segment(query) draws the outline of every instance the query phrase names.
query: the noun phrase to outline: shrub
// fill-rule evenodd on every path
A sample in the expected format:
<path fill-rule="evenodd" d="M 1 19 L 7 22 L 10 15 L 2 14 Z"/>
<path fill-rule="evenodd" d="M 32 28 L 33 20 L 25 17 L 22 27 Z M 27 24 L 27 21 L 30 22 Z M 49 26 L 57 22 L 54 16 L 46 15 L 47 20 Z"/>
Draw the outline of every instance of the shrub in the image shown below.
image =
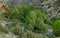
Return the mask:
<path fill-rule="evenodd" d="M 55 20 L 53 23 L 53 32 L 56 36 L 60 36 L 60 20 Z"/>
<path fill-rule="evenodd" d="M 30 12 L 28 13 L 30 14 L 26 15 L 25 24 L 26 22 L 25 29 L 31 30 L 34 31 L 32 30 L 37 30 L 41 32 L 46 32 L 48 28 L 48 25 L 44 23 L 44 20 L 48 20 L 44 18 L 46 18 L 44 14 L 40 11 L 36 10 L 34 10 Z"/>
<path fill-rule="evenodd" d="M 20 25 L 17 24 L 23 23 L 25 20 L 26 19 L 26 15 L 28 15 L 28 14 L 31 10 L 33 10 L 34 8 L 33 6 L 30 5 L 21 5 L 21 6 L 17 6 L 12 8 L 11 7 L 9 8 L 9 13 L 8 14 L 4 14 L 4 15 L 6 19 L 5 20 L 7 20 L 8 22 L 13 22 L 13 24 L 12 25 L 9 25 L 8 23 L 6 27 L 9 29 L 10 32 L 15 32 L 17 35 L 19 32 L 17 33 L 17 31 L 20 31 L 21 29 L 20 29 Z M 18 23 L 17 21 L 19 21 Z M 24 21 L 23 21 L 24 20 Z M 16 23 L 15 22 L 16 22 Z M 18 26 L 17 25 L 18 25 Z"/>
<path fill-rule="evenodd" d="M 13 19 L 17 19 L 19 17 L 19 13 L 18 9 L 14 7 L 15 8 L 9 8 L 9 13 L 7 14 L 3 14 L 5 18 L 10 19 L 10 21 Z"/>
<path fill-rule="evenodd" d="M 34 10 L 34 9 L 33 5 L 20 5 L 22 6 L 18 6 L 18 10 L 20 11 L 20 15 L 19 18 L 21 19 L 18 19 L 22 22 L 25 22 L 25 19 L 28 14 L 29 16 L 29 12 L 33 10 Z"/>
<path fill-rule="evenodd" d="M 37 30 L 36 31 L 38 30 L 40 34 L 41 31 L 43 33 L 47 31 L 49 23 L 51 23 L 49 21 L 51 20 L 47 18 L 49 17 L 45 17 L 47 16 L 43 14 L 45 13 L 43 13 L 39 10 L 35 10 L 33 6 L 29 5 L 20 5 L 22 6 L 17 6 L 13 8 L 9 8 L 9 13 L 7 14 L 5 14 L 5 16 L 8 20 L 8 23 L 10 21 L 14 23 L 11 25 L 8 24 L 6 27 L 8 28 L 9 32 L 11 32 L 17 35 L 20 35 L 21 31 L 23 27 L 19 27 L 22 26 L 24 26 L 24 31 L 30 30 L 31 31 Z M 30 33 L 28 33 L 27 36 L 29 35 L 30 37 Z M 22 23 L 22 24 L 21 25 L 21 23 Z M 31 33 L 31 35 L 32 35 L 32 34 Z"/>
<path fill-rule="evenodd" d="M 32 10 L 34 10 L 34 7 L 32 5 L 19 5 L 19 6 L 16 6 L 12 8 L 12 7 L 9 7 L 9 13 L 8 14 L 4 14 L 6 18 L 8 18 L 8 19 L 19 19 L 21 21 L 22 20 L 22 21 L 25 20 L 26 15 Z M 24 19 L 22 20 L 22 19 Z"/>

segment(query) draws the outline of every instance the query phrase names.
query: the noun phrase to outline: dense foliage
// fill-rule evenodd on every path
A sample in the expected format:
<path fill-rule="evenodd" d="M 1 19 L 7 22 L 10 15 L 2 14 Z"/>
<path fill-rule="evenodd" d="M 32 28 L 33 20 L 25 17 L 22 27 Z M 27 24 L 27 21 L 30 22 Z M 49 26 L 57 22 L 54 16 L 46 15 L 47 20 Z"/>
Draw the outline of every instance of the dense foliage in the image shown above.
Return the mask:
<path fill-rule="evenodd" d="M 0 3 L 4 3 L 4 5 L 7 4 L 6 7 L 8 4 L 9 12 L 8 13 L 2 14 L 2 10 L 3 10 L 1 7 L 0 9 L 0 38 L 55 38 L 55 36 L 59 36 L 59 38 L 60 38 L 60 27 L 59 29 L 60 25 L 60 0 L 0 0 Z M 6 9 L 5 8 L 3 5 L 4 9 Z"/>
<path fill-rule="evenodd" d="M 7 24 L 3 27 L 2 25 L 0 30 L 1 30 L 1 32 L 4 32 L 4 33 L 12 33 L 19 36 L 20 38 L 22 38 L 21 36 L 23 36 L 23 38 L 24 38 L 24 33 L 29 34 L 26 37 L 28 38 L 31 38 L 33 36 L 35 38 L 35 35 L 33 35 L 33 33 L 36 33 L 36 36 L 39 35 L 38 33 L 41 33 L 43 37 L 47 35 L 44 35 L 48 30 L 50 25 L 51 26 L 52 25 L 52 21 L 50 20 L 50 18 L 45 15 L 41 10 L 38 10 L 34 8 L 34 6 L 31 5 L 21 5 L 21 6 L 16 6 L 12 8 L 12 7 L 9 7 L 9 11 L 8 14 L 3 14 L 4 18 L 3 19 L 5 20 L 5 22 L 7 22 Z M 29 37 L 30 36 L 30 31 L 32 32 L 31 37 Z M 51 36 L 50 37 L 53 37 L 53 35 Z M 29 31 L 28 33 L 26 32 Z M 39 36 L 37 37 L 36 38 L 38 38 Z M 2 30 L 1 29 L 2 29 Z M 49 36 L 48 37 L 49 37 Z"/>
<path fill-rule="evenodd" d="M 55 20 L 55 22 L 53 24 L 53 32 L 56 36 L 60 36 L 60 20 Z"/>

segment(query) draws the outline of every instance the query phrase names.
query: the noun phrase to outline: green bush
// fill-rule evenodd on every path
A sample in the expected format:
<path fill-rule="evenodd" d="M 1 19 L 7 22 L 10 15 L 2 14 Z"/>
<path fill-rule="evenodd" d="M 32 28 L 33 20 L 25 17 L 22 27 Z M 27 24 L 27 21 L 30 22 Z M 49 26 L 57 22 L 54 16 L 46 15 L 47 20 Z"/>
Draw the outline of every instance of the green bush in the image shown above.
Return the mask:
<path fill-rule="evenodd" d="M 17 8 L 15 7 L 13 8 L 9 8 L 9 10 L 8 14 L 3 14 L 6 19 L 7 17 L 7 20 L 10 20 L 11 22 L 11 20 L 19 18 L 19 12 Z"/>
<path fill-rule="evenodd" d="M 41 11 L 37 10 L 34 10 L 30 12 L 28 13 L 30 14 L 26 15 L 25 24 L 26 22 L 25 29 L 31 30 L 34 31 L 32 30 L 37 30 L 41 32 L 46 32 L 48 28 L 48 24 L 46 24 L 45 25 L 44 20 L 49 20 L 45 18 L 48 18 L 46 17 L 45 16 Z"/>
<path fill-rule="evenodd" d="M 40 11 L 42 10 L 38 10 L 34 9 L 34 7 L 30 5 L 20 5 L 22 6 L 17 6 L 13 8 L 10 7 L 9 9 L 9 13 L 4 15 L 7 21 L 8 19 L 8 22 L 12 22 L 14 23 L 12 25 L 7 24 L 6 28 L 7 26 L 8 30 L 8 31 L 13 33 L 17 35 L 18 35 L 22 36 L 20 34 L 22 33 L 23 38 L 24 36 L 23 37 L 24 33 L 23 31 L 23 33 L 21 32 L 23 27 L 21 26 L 24 26 L 24 31 L 26 32 L 27 30 L 31 31 L 35 31 L 36 29 L 37 33 L 38 33 L 38 30 L 40 34 L 40 31 L 42 33 L 46 32 L 48 29 L 48 25 L 51 23 L 50 20 L 51 22 L 50 18 L 49 18 L 42 12 Z M 32 35 L 33 36 L 33 34 L 27 33 L 26 33 L 27 35 L 27 38 L 31 38 L 29 37 L 28 36 L 30 36 Z M 38 36 L 38 34 L 36 34 L 36 36 Z M 21 23 L 22 23 L 22 24 L 21 25 Z M 35 38 L 35 35 L 34 37 Z M 36 38 L 37 38 L 37 37 L 36 37 Z"/>
<path fill-rule="evenodd" d="M 35 10 L 33 6 L 31 5 L 20 5 L 22 6 L 17 6 L 13 8 L 10 8 L 9 12 L 10 13 L 6 15 L 8 15 L 8 20 L 9 18 L 11 22 L 11 19 L 13 22 L 15 18 L 15 20 L 19 19 L 17 20 L 20 21 L 20 22 L 26 24 L 24 25 L 25 29 L 26 31 L 26 29 L 30 30 L 34 31 L 33 30 L 35 27 L 41 31 L 44 31 L 43 32 L 47 30 L 48 23 L 50 23 L 50 19 L 47 18 L 49 17 L 47 17 L 39 10 Z M 45 28 L 45 26 L 46 26 L 46 27 Z M 44 30 L 42 30 L 42 29 L 43 29 Z"/>
<path fill-rule="evenodd" d="M 20 16 L 19 17 L 20 19 L 19 20 L 23 22 L 25 22 L 25 19 L 28 14 L 29 16 L 29 12 L 33 10 L 34 10 L 34 9 L 33 5 L 20 5 L 22 6 L 18 6 L 18 10 L 20 11 Z"/>
<path fill-rule="evenodd" d="M 21 29 L 20 27 L 20 25 L 17 24 L 23 23 L 23 19 L 25 21 L 26 15 L 28 15 L 29 12 L 34 9 L 34 7 L 30 5 L 21 5 L 21 6 L 16 6 L 16 7 L 13 7 L 13 8 L 9 7 L 9 13 L 8 14 L 4 14 L 4 15 L 6 19 L 5 20 L 7 20 L 8 22 L 13 22 L 13 24 L 12 25 L 7 24 L 7 26 L 6 26 L 10 32 L 15 32 L 17 35 Z M 18 33 L 16 31 L 18 31 Z M 18 21 L 19 21 L 19 22 Z M 21 26 L 22 26 L 22 25 Z"/>
<path fill-rule="evenodd" d="M 9 7 L 9 11 L 8 14 L 4 14 L 6 18 L 11 19 L 9 20 L 15 19 L 19 19 L 19 21 L 23 20 L 21 21 L 25 20 L 26 15 L 32 10 L 34 10 L 34 7 L 31 5 L 18 5 L 20 6 L 16 6 L 12 8 L 13 7 Z"/>
<path fill-rule="evenodd" d="M 55 20 L 53 23 L 53 32 L 56 36 L 60 36 L 60 20 Z"/>

